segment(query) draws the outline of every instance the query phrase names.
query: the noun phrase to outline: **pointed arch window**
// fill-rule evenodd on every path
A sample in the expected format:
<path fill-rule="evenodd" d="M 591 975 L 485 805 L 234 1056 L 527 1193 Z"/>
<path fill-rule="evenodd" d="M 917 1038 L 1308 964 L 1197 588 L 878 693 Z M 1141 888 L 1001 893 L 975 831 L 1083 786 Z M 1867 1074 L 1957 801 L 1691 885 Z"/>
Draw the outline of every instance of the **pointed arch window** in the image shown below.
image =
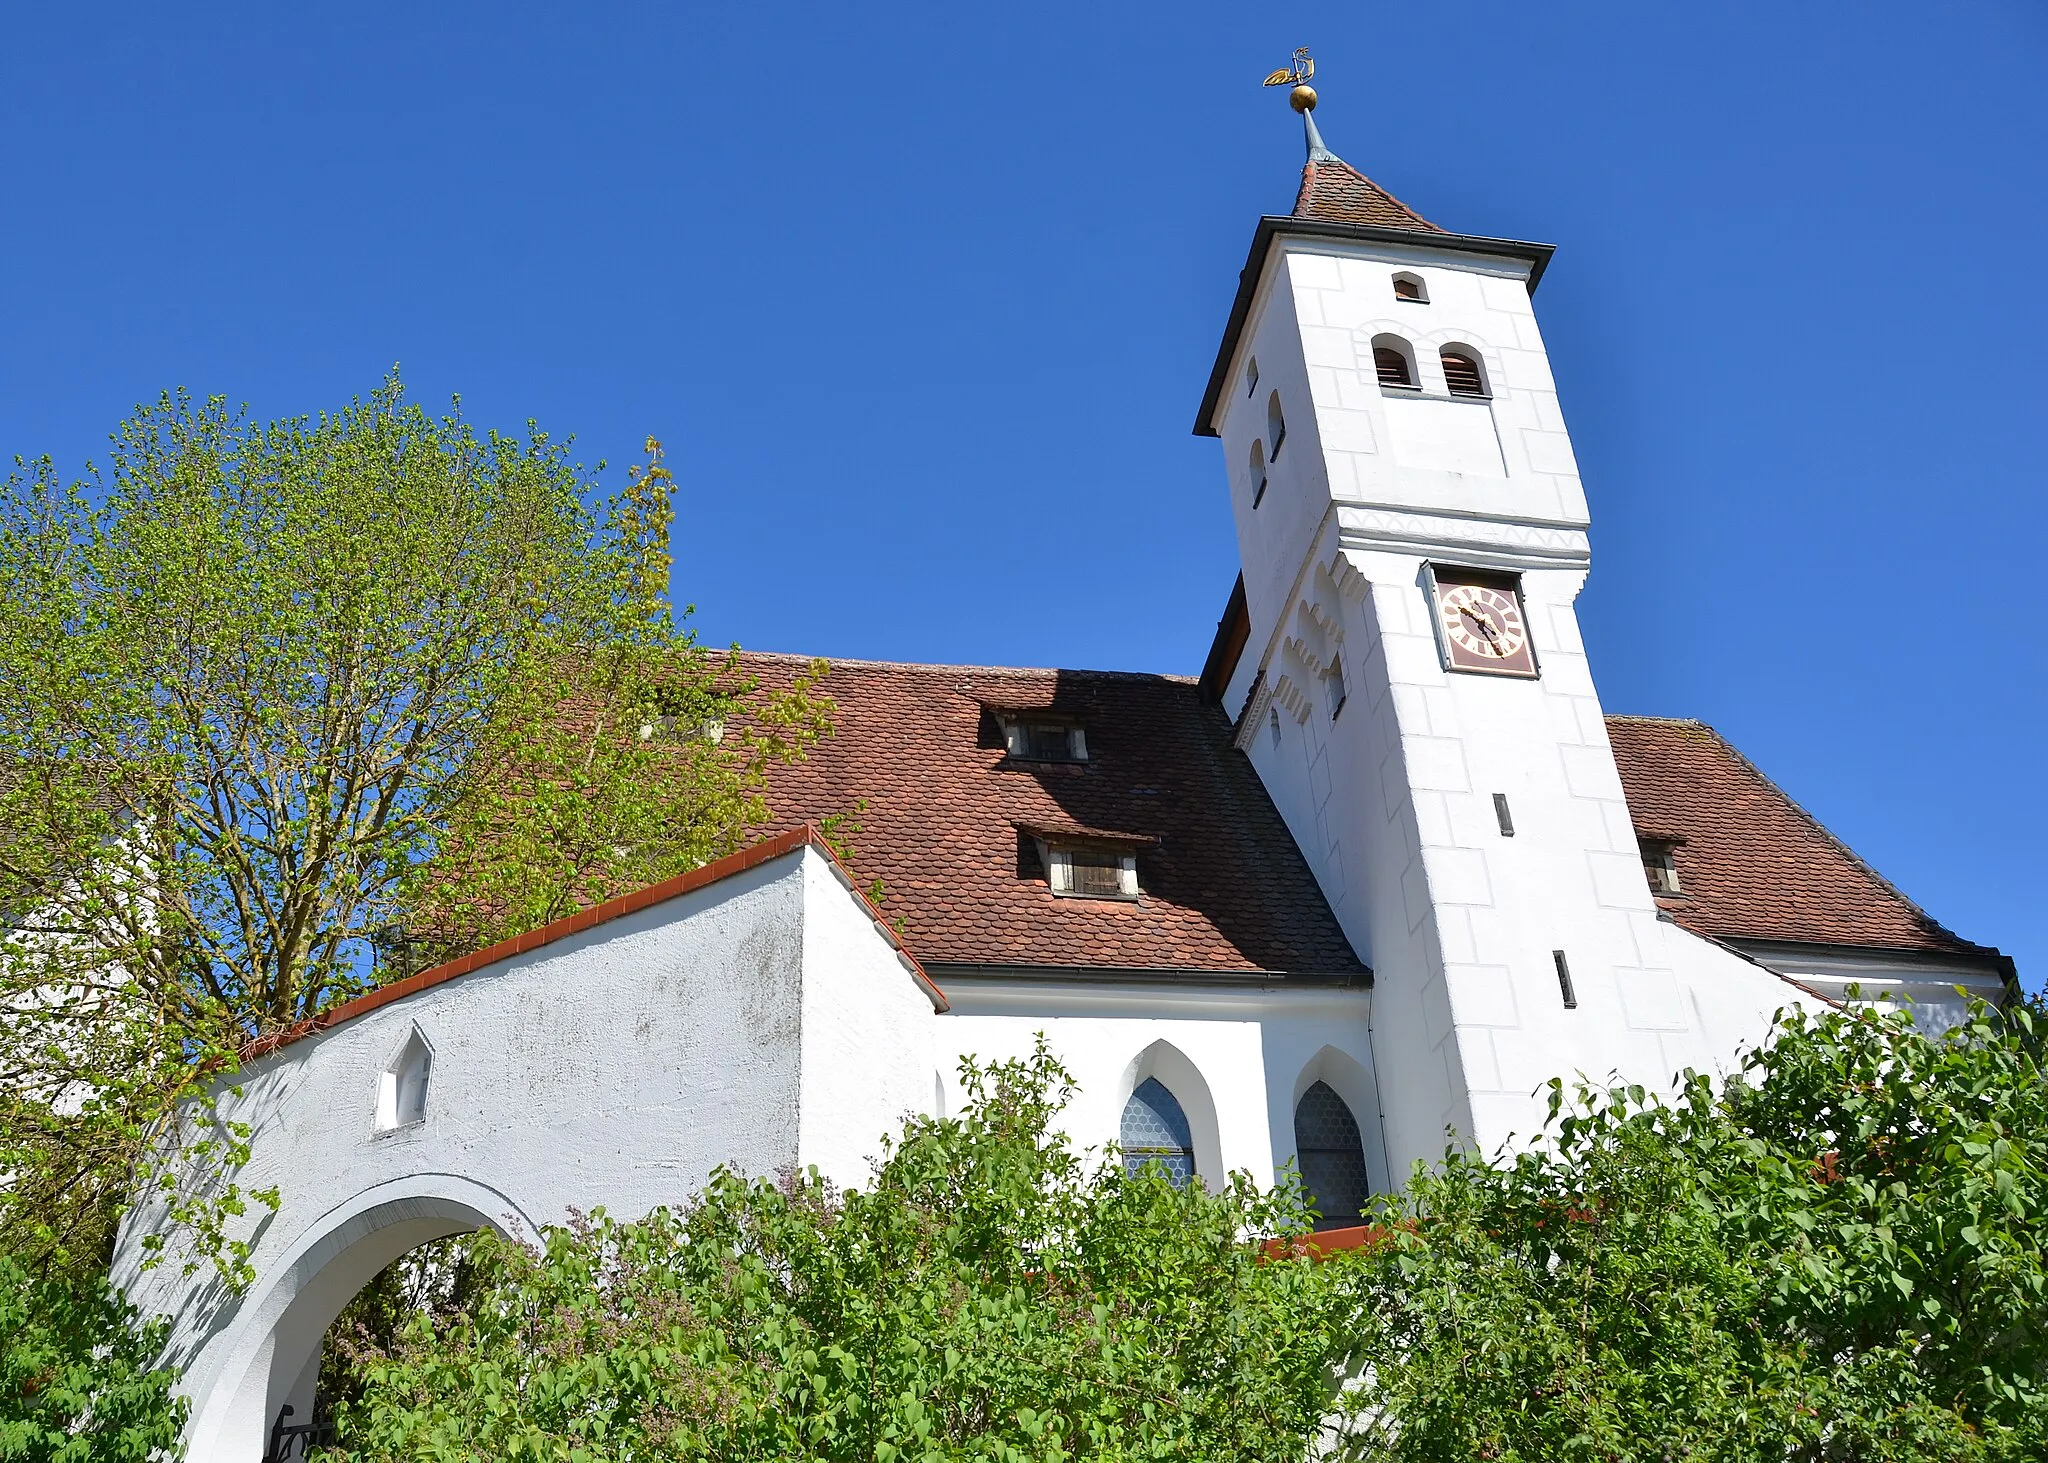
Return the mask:
<path fill-rule="evenodd" d="M 1249 474 L 1252 490 L 1252 506 L 1255 510 L 1260 504 L 1267 486 L 1268 478 L 1263 443 L 1255 438 L 1250 449 Z"/>
<path fill-rule="evenodd" d="M 416 1027 L 399 1053 L 379 1076 L 376 1095 L 375 1129 L 379 1132 L 390 1132 L 424 1121 L 432 1063 L 432 1050 Z"/>
<path fill-rule="evenodd" d="M 1407 352 L 1384 337 L 1373 347 L 1373 356 L 1379 384 L 1384 387 L 1412 388 L 1415 384 L 1415 375 Z"/>
<path fill-rule="evenodd" d="M 1480 397 L 1488 395 L 1482 370 L 1476 355 L 1466 350 L 1446 348 L 1439 353 L 1449 392 L 1454 395 Z"/>
<path fill-rule="evenodd" d="M 1332 1088 L 1319 1079 L 1302 1096 L 1295 1113 L 1295 1137 L 1297 1157 L 1304 1189 L 1319 1212 L 1318 1229 L 1358 1223 L 1371 1190 L 1364 1159 L 1360 1129 L 1350 1109 Z"/>
<path fill-rule="evenodd" d="M 1267 450 L 1268 463 L 1277 461 L 1286 433 L 1284 414 L 1277 389 L 1269 395 L 1266 411 L 1267 421 L 1267 434 L 1270 444 Z"/>
<path fill-rule="evenodd" d="M 1120 1127 L 1120 1144 L 1127 1173 L 1137 1174 L 1149 1163 L 1157 1163 L 1175 1187 L 1185 1187 L 1195 1175 L 1195 1162 L 1190 1123 L 1174 1094 L 1155 1077 L 1140 1084 L 1125 1104 Z"/>

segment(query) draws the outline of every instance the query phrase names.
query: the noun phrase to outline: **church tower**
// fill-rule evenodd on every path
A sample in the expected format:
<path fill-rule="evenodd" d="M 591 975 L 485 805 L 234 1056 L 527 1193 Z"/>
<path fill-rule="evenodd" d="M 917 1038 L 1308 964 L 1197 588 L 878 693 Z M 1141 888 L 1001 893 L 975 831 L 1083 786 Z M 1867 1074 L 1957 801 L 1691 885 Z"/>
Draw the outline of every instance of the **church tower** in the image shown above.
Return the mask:
<path fill-rule="evenodd" d="M 1292 213 L 1260 220 L 1195 428 L 1222 442 L 1243 570 L 1206 676 L 1360 956 L 1374 969 L 1373 1036 L 1388 1153 L 1394 1172 L 1441 1154 L 1447 1127 L 1487 1152 L 1540 1131 L 1550 1077 L 1622 1078 L 1662 1089 L 1680 1069 L 1728 1065 L 1678 970 L 1686 938 L 1658 919 L 1573 608 L 1590 568 L 1587 505 L 1532 302 L 1552 247 L 1449 232 L 1419 215 L 1326 148 L 1313 118 L 1314 91 L 1296 86 L 1309 151 Z"/>

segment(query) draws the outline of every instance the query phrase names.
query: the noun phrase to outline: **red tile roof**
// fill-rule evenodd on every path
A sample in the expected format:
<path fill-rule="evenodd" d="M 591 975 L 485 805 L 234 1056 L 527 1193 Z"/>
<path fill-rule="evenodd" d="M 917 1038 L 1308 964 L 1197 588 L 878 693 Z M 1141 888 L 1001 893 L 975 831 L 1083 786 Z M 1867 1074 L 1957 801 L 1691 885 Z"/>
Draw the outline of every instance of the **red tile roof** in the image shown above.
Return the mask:
<path fill-rule="evenodd" d="M 1441 228 L 1423 218 L 1342 160 L 1326 153 L 1311 157 L 1304 167 L 1293 216 L 1382 227 L 1443 233 Z"/>
<path fill-rule="evenodd" d="M 1996 956 L 1996 952 L 1964 940 L 1935 921 L 1825 829 L 1712 728 L 1698 721 L 1616 716 L 1606 722 L 1638 837 L 1671 841 L 1682 895 L 1658 900 L 1680 926 L 1716 938 L 1840 944 L 1943 955 Z"/>
<path fill-rule="evenodd" d="M 1248 760 L 1234 749 L 1228 717 L 1188 678 L 1137 674 L 835 661 L 821 688 L 837 704 L 836 733 L 813 748 L 807 761 L 773 771 L 768 794 L 777 829 L 868 804 L 852 837 L 856 881 L 884 881 L 883 916 L 901 920 L 905 943 L 929 965 L 1054 966 L 1366 977 L 1365 973 Z M 1051 894 L 1028 830 L 1065 830 L 1134 839 L 1142 897 L 1135 901 L 1071 899 Z M 1008 759 L 993 708 L 1048 710 L 1083 724 L 1089 757 L 1086 763 L 1033 763 Z M 810 663 L 804 658 L 748 654 L 745 668 L 770 686 Z"/>

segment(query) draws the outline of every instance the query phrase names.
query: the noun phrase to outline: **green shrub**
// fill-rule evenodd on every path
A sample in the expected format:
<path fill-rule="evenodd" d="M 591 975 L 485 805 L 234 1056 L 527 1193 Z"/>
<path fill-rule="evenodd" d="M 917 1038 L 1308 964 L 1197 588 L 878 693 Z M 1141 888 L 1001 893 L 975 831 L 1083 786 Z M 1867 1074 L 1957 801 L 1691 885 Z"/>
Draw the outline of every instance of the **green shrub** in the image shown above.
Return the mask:
<path fill-rule="evenodd" d="M 974 1099 L 959 1120 L 913 1119 L 865 1191 L 837 1194 L 812 1175 L 765 1182 L 722 1173 L 690 1207 L 626 1225 L 601 1216 L 549 1235 L 542 1255 L 487 1238 L 471 1242 L 472 1299 L 458 1317 L 420 1315 L 393 1349 L 367 1361 L 359 1400 L 340 1409 L 343 1446 L 358 1459 L 816 1459 L 915 1460 L 1202 1459 L 1299 1463 L 1329 1403 L 1329 1366 L 1344 1338 L 1342 1268 L 1297 1259 L 1266 1263 L 1250 1238 L 1307 1228 L 1298 1189 L 1264 1195 L 1242 1177 L 1219 1193 L 1174 1188 L 1156 1169 L 1128 1176 L 1117 1162 L 1090 1166 L 1051 1128 L 1066 1078 L 1042 1050 L 1031 1060 L 968 1073 Z"/>
<path fill-rule="evenodd" d="M 185 1418 L 185 1400 L 171 1396 L 177 1373 L 156 1363 L 166 1333 L 163 1321 L 144 1326 L 134 1310 L 101 1278 L 82 1279 L 62 1271 L 36 1276 L 12 1256 L 0 1255 L 0 1459 L 37 1463 L 138 1463 L 175 1454 Z"/>
<path fill-rule="evenodd" d="M 1986 1460 L 2048 1457 L 2048 1103 L 2033 1012 L 1978 1009 L 1964 1027 L 1930 1039 L 1901 1016 L 1865 1013 L 1786 1017 L 1771 1045 L 1718 1094 L 1698 1078 L 1669 1106 L 1635 1088 L 1565 1100 L 1556 1084 L 1548 1142 L 1498 1165 L 1456 1153 L 1436 1172 L 1420 1172 L 1383 1216 L 1400 1227 L 1357 1275 L 1364 1285 L 1346 1456 L 1397 1463 L 1431 1460 Z"/>

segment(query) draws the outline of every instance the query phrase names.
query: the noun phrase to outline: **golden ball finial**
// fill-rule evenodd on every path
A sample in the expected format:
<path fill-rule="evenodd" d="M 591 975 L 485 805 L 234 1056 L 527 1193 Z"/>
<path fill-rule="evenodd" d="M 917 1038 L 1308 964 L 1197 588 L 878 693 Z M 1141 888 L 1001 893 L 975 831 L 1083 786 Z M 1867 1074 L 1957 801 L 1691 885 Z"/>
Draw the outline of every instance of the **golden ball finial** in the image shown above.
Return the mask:
<path fill-rule="evenodd" d="M 1313 87 L 1303 83 L 1295 86 L 1289 94 L 1289 103 L 1294 111 L 1305 114 L 1314 110 L 1319 97 Z"/>

